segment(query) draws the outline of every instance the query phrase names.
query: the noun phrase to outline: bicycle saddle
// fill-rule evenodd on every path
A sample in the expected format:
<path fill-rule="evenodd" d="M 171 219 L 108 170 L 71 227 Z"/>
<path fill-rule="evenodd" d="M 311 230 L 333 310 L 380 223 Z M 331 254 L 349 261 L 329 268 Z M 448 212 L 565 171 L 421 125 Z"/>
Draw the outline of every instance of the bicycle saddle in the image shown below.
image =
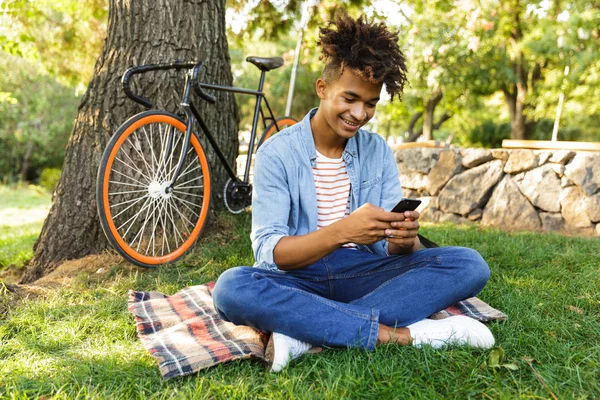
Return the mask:
<path fill-rule="evenodd" d="M 273 57 L 269 58 L 259 57 L 249 56 L 251 57 L 247 57 L 246 61 L 250 62 L 257 66 L 260 70 L 267 71 L 272 70 L 278 68 L 283 65 L 283 59 L 280 57 Z"/>

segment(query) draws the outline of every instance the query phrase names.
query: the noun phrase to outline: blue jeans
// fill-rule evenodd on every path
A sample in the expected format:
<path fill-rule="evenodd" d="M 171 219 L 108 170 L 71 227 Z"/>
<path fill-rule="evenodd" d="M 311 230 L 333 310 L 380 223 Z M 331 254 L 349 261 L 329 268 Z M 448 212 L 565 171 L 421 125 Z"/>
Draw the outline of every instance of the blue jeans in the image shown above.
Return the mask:
<path fill-rule="evenodd" d="M 266 332 L 278 332 L 312 344 L 334 347 L 362 347 L 370 350 L 375 347 L 379 323 L 389 326 L 403 327 L 420 320 L 459 301 L 476 295 L 485 287 L 490 275 L 488 265 L 475 250 L 457 247 L 442 247 L 422 250 L 406 255 L 382 256 L 353 249 L 340 248 L 304 269 L 287 272 L 270 271 L 251 267 L 237 267 L 227 270 L 219 277 L 213 292 L 215 307 L 222 318 L 235 324 L 251 326 Z"/>

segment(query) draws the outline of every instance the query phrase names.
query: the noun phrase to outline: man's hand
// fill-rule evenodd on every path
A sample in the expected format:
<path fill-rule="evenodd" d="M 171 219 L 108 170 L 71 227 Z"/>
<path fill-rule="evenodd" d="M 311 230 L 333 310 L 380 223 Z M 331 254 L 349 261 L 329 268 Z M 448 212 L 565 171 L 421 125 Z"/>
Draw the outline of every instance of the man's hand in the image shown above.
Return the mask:
<path fill-rule="evenodd" d="M 403 213 L 393 213 L 398 215 L 401 220 L 391 222 L 391 228 L 385 230 L 386 240 L 389 244 L 388 250 L 390 254 L 407 254 L 420 249 L 420 241 L 418 237 L 418 230 L 420 226 L 418 220 L 420 216 L 419 212 L 415 211 L 406 211 Z"/>
<path fill-rule="evenodd" d="M 385 238 L 385 230 L 391 228 L 391 222 L 394 220 L 392 216 L 381 208 L 371 204 L 367 203 L 354 211 L 347 217 L 329 226 L 334 228 L 342 243 L 368 244 L 372 244 Z"/>
<path fill-rule="evenodd" d="M 381 208 L 367 203 L 356 210 L 346 218 L 330 226 L 335 228 L 343 243 L 368 244 L 372 244 L 386 238 L 390 244 L 390 254 L 401 254 L 408 253 L 419 248 L 420 244 L 417 237 L 419 226 L 418 219 L 420 214 L 415 211 L 408 211 L 401 213 L 387 212 Z"/>

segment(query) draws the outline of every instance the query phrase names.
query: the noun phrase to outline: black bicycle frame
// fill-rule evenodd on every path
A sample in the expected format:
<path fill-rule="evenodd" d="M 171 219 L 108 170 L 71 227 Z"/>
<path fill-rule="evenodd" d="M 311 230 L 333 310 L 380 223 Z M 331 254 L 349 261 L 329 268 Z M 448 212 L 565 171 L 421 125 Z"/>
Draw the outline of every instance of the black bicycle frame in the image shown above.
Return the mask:
<path fill-rule="evenodd" d="M 124 75 L 122 81 L 125 92 L 131 99 L 148 108 L 152 108 L 152 103 L 147 99 L 132 93 L 129 82 L 131 77 L 135 74 L 156 70 L 179 69 L 187 69 L 183 98 L 180 105 L 187 118 L 186 132 L 183 145 L 175 173 L 168 189 L 172 190 L 182 168 L 185 156 L 188 151 L 194 120 L 197 121 L 219 159 L 232 179 L 239 180 L 235 171 L 229 163 L 209 129 L 206 125 L 196 107 L 190 101 L 190 94 L 192 86 L 200 98 L 212 103 L 216 101 L 215 97 L 204 92 L 203 88 L 219 91 L 257 96 L 246 165 L 242 183 L 248 183 L 252 156 L 254 149 L 259 113 L 265 129 L 267 120 L 275 121 L 272 110 L 264 94 L 263 89 L 266 71 L 262 70 L 258 89 L 254 90 L 229 86 L 223 86 L 198 82 L 198 72 L 203 62 L 191 63 L 177 63 L 146 65 L 128 69 Z M 165 162 L 171 150 L 174 132 L 170 132 L 162 162 Z M 263 99 L 270 115 L 265 117 L 261 104 Z"/>
<path fill-rule="evenodd" d="M 238 88 L 230 86 L 224 86 L 201 83 L 198 85 L 203 88 L 226 92 L 253 95 L 257 96 L 248 151 L 248 157 L 245 168 L 243 182 L 248 184 L 251 164 L 251 156 L 254 152 L 254 148 L 259 115 L 260 114 L 264 127 L 268 127 L 265 121 L 270 120 L 275 122 L 274 114 L 264 94 L 263 89 L 266 71 L 261 70 L 261 74 L 258 89 L 254 90 L 243 88 Z M 204 123 L 197 110 L 192 103 L 191 109 L 216 153 L 228 172 L 232 179 L 238 179 L 236 174 L 228 163 L 210 132 L 208 128 Z M 261 105 L 263 99 L 269 113 L 270 117 L 265 117 Z"/>

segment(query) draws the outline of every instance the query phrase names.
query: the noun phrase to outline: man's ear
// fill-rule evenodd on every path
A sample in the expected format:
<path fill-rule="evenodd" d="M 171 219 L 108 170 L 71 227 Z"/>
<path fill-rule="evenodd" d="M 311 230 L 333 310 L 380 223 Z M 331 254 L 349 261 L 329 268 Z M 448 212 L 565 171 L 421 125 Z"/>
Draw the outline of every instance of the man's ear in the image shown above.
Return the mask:
<path fill-rule="evenodd" d="M 318 78 L 316 82 L 316 90 L 318 97 L 322 100 L 324 100 L 327 87 L 327 84 L 322 78 Z"/>

